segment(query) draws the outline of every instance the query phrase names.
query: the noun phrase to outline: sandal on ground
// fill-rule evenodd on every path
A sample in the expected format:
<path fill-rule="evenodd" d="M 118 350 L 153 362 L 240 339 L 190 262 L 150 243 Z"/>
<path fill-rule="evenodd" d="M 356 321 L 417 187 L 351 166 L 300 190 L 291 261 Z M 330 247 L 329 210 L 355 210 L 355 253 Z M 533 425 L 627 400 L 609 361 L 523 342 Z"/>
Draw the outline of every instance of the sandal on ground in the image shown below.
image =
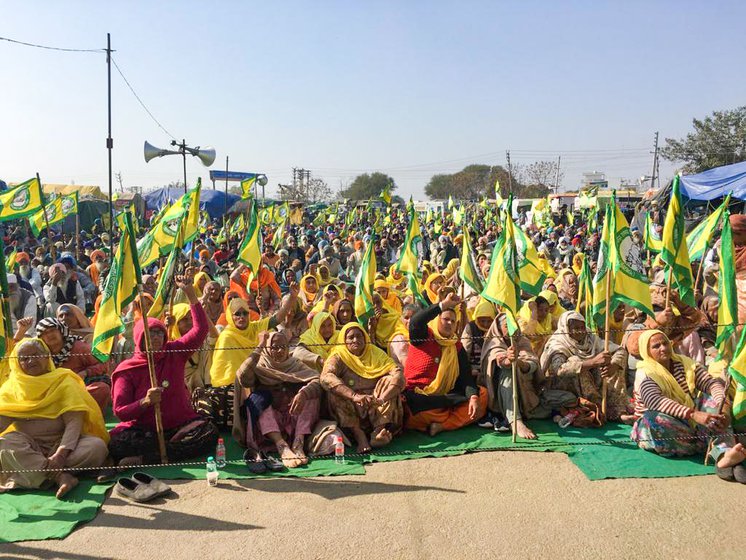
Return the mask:
<path fill-rule="evenodd" d="M 717 476 L 723 480 L 731 482 L 736 480 L 734 473 L 734 467 L 716 467 Z"/>
<path fill-rule="evenodd" d="M 249 448 L 243 453 L 243 459 L 249 471 L 253 474 L 263 474 L 267 472 L 267 467 L 264 462 L 264 458 L 261 453 L 257 450 Z"/>
<path fill-rule="evenodd" d="M 119 494 L 139 503 L 147 502 L 157 497 L 156 491 L 151 487 L 130 478 L 120 478 L 115 486 L 115 491 Z"/>
<path fill-rule="evenodd" d="M 262 457 L 262 461 L 268 470 L 272 472 L 283 472 L 287 470 L 287 469 L 280 459 L 273 456 L 261 453 Z"/>
<path fill-rule="evenodd" d="M 143 472 L 134 473 L 131 478 L 138 483 L 148 486 L 156 492 L 156 496 L 163 496 L 171 492 L 171 487 L 160 480 Z"/>

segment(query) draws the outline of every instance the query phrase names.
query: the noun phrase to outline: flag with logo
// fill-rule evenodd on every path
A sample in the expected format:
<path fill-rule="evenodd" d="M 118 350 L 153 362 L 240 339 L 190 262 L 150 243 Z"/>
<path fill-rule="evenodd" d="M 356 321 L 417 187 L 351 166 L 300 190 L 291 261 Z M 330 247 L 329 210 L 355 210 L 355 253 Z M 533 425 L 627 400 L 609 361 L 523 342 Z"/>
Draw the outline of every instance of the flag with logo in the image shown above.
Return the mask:
<path fill-rule="evenodd" d="M 501 307 L 506 314 L 507 320 L 508 332 L 511 336 L 517 332 L 518 326 L 516 318 L 521 305 L 520 294 L 520 279 L 518 269 L 518 260 L 515 239 L 515 226 L 511 216 L 507 215 L 503 230 L 493 250 L 490 273 L 481 296 Z"/>
<path fill-rule="evenodd" d="M 519 228 L 514 226 L 514 233 L 517 255 L 517 263 L 521 287 L 521 289 L 535 296 L 541 292 L 545 281 L 548 275 L 554 275 L 554 271 L 546 259 L 539 258 L 538 252 L 532 240 Z"/>
<path fill-rule="evenodd" d="M 655 231 L 655 226 L 653 223 L 650 212 L 648 213 L 645 220 L 644 241 L 645 246 L 648 251 L 659 253 L 662 248 L 662 242 L 660 236 Z"/>
<path fill-rule="evenodd" d="M 719 299 L 716 340 L 716 344 L 721 355 L 725 353 L 727 344 L 735 333 L 738 322 L 738 299 L 736 283 L 735 260 L 735 252 L 731 226 L 729 219 L 729 214 L 727 207 L 722 214 L 722 230 L 721 243 L 718 252 L 719 259 L 718 290 Z"/>
<path fill-rule="evenodd" d="M 175 276 L 182 251 L 175 249 L 170 252 L 165 265 L 162 270 L 159 271 L 158 286 L 154 297 L 154 301 L 148 313 L 148 317 L 159 317 L 168 305 L 175 285 Z M 182 215 L 177 226 L 177 231 L 176 246 L 182 246 L 186 221 L 185 215 Z"/>
<path fill-rule="evenodd" d="M 40 210 L 43 205 L 43 199 L 41 186 L 37 178 L 33 178 L 6 191 L 0 193 L 0 222 L 22 218 L 30 216 Z"/>
<path fill-rule="evenodd" d="M 249 199 L 253 197 L 253 189 L 257 178 L 257 174 L 252 174 L 252 176 L 241 181 L 242 199 Z"/>
<path fill-rule="evenodd" d="M 355 296 L 354 301 L 355 313 L 359 322 L 365 326 L 374 312 L 373 301 L 373 289 L 377 268 L 377 264 L 374 249 L 375 239 L 373 234 L 366 247 L 361 266 L 355 281 Z"/>
<path fill-rule="evenodd" d="M 462 252 L 459 270 L 459 275 L 463 281 L 479 294 L 484 288 L 482 280 L 476 268 L 474 261 L 472 245 L 468 228 L 464 228 L 462 234 Z"/>
<path fill-rule="evenodd" d="M 687 247 L 689 254 L 690 262 L 700 261 L 704 258 L 713 236 L 719 227 L 725 211 L 728 207 L 731 195 L 729 194 L 721 205 L 711 214 L 701 222 L 687 235 L 686 240 Z"/>
<path fill-rule="evenodd" d="M 118 225 L 122 233 L 117 252 L 112 260 L 112 264 L 104 285 L 101 302 L 93 334 L 92 347 L 92 353 L 99 361 L 104 362 L 109 360 L 114 341 L 125 329 L 122 315 L 128 305 L 135 299 L 141 278 L 141 274 L 137 255 L 132 218 L 130 213 L 126 212 L 117 216 Z"/>
<path fill-rule="evenodd" d="M 696 306 L 694 295 L 694 283 L 688 249 L 686 241 L 684 216 L 680 190 L 680 178 L 677 174 L 673 181 L 673 187 L 670 201 L 664 224 L 660 257 L 667 266 L 666 275 L 673 274 L 671 285 L 677 289 L 682 302 L 691 306 Z"/>
<path fill-rule="evenodd" d="M 67 195 L 59 196 L 28 218 L 30 227 L 35 236 L 39 236 L 41 232 L 47 225 L 51 226 L 62 221 L 68 216 L 77 214 L 78 210 L 78 192 Z"/>
<path fill-rule="evenodd" d="M 606 209 L 597 264 L 597 271 L 593 281 L 593 311 L 596 325 L 604 324 L 606 304 L 608 298 L 610 309 L 615 309 L 619 302 L 632 307 L 650 316 L 654 316 L 648 282 L 648 279 L 626 260 L 631 254 L 632 241 L 628 223 L 626 218 L 619 208 L 614 194 Z M 610 290 L 607 294 L 607 282 L 609 282 Z M 609 281 L 606 275 L 611 275 Z"/>
<path fill-rule="evenodd" d="M 262 246 L 261 228 L 259 222 L 256 201 L 252 201 L 249 216 L 249 222 L 246 234 L 238 252 L 237 261 L 247 266 L 252 274 L 249 278 L 249 284 L 255 276 L 258 278 L 261 262 Z"/>

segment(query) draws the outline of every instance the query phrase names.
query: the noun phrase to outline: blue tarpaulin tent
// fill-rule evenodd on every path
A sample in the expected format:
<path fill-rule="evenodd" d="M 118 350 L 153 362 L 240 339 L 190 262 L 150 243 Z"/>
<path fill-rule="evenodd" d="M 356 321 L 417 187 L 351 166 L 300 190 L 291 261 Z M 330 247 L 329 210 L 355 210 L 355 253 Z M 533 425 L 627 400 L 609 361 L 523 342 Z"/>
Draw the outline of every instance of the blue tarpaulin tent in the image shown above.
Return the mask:
<path fill-rule="evenodd" d="M 222 191 L 206 189 L 203 187 L 200 193 L 200 205 L 201 209 L 206 210 L 212 219 L 218 218 L 224 214 L 236 201 L 240 200 L 239 196 Z M 177 187 L 165 187 L 156 190 L 144 195 L 143 197 L 149 210 L 156 210 L 181 198 L 184 194 L 183 188 Z"/>
<path fill-rule="evenodd" d="M 694 175 L 682 176 L 680 182 L 682 194 L 689 199 L 707 201 L 724 197 L 731 192 L 733 197 L 742 200 L 746 200 L 746 162 L 742 162 L 711 169 Z"/>

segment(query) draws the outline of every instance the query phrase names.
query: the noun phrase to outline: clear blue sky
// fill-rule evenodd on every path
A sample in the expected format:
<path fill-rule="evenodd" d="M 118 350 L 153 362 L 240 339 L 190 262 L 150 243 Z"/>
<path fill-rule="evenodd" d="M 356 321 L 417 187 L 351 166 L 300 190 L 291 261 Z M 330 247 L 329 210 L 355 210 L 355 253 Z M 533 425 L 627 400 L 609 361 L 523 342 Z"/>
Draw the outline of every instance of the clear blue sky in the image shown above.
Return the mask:
<path fill-rule="evenodd" d="M 562 156 L 565 189 L 575 188 L 583 171 L 604 170 L 612 183 L 650 173 L 653 133 L 679 138 L 691 129 L 691 119 L 744 104 L 746 43 L 743 38 L 744 2 L 545 1 L 215 2 L 97 2 L 4 0 L 0 36 L 61 47 L 96 48 L 105 46 L 106 31 L 111 32 L 116 61 L 145 103 L 169 132 L 189 143 L 214 146 L 219 154 L 215 166 L 222 169 L 229 154 L 232 170 L 266 172 L 269 176 L 268 194 L 291 177 L 291 166 L 306 167 L 336 188 L 360 172 L 382 170 L 394 176 L 401 195 L 424 198 L 423 188 L 433 173 L 455 171 L 469 163 L 504 164 L 506 148 L 515 162 L 525 163 Z M 107 185 L 105 57 L 101 54 L 49 52 L 0 41 L 3 90 L 0 106 L 0 179 L 19 182 L 39 171 L 44 182 Z M 114 171 L 121 171 L 125 186 L 158 186 L 181 178 L 181 160 L 176 156 L 143 162 L 143 140 L 164 148 L 171 139 L 146 115 L 115 70 L 113 78 Z M 209 172 L 193 157 L 188 163 L 190 182 L 200 174 L 206 181 Z M 664 179 L 674 167 L 663 165 Z"/>

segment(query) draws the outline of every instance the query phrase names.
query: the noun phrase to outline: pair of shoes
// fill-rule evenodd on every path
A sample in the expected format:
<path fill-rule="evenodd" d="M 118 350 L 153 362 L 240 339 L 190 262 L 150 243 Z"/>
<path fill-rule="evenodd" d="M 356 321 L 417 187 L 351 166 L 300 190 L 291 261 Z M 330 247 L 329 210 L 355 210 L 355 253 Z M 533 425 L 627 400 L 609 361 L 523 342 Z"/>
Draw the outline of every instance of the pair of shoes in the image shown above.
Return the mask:
<path fill-rule="evenodd" d="M 130 478 L 120 478 L 115 486 L 116 493 L 129 498 L 136 502 L 143 503 L 167 494 L 172 490 L 169 486 L 161 481 L 143 472 L 137 472 Z"/>
<path fill-rule="evenodd" d="M 719 478 L 723 480 L 731 482 L 735 481 L 734 471 L 734 467 L 716 467 L 716 473 Z"/>
<path fill-rule="evenodd" d="M 263 474 L 268 471 L 275 472 L 283 472 L 286 468 L 279 459 L 267 455 L 261 451 L 254 449 L 248 449 L 243 453 L 243 458 L 249 471 L 253 474 Z"/>
<path fill-rule="evenodd" d="M 489 429 L 493 429 L 495 424 L 495 418 L 489 411 L 486 415 L 477 422 L 477 426 L 481 428 Z"/>
<path fill-rule="evenodd" d="M 736 481 L 742 484 L 746 484 L 746 466 L 743 462 L 733 467 L 733 474 L 735 481 Z"/>

